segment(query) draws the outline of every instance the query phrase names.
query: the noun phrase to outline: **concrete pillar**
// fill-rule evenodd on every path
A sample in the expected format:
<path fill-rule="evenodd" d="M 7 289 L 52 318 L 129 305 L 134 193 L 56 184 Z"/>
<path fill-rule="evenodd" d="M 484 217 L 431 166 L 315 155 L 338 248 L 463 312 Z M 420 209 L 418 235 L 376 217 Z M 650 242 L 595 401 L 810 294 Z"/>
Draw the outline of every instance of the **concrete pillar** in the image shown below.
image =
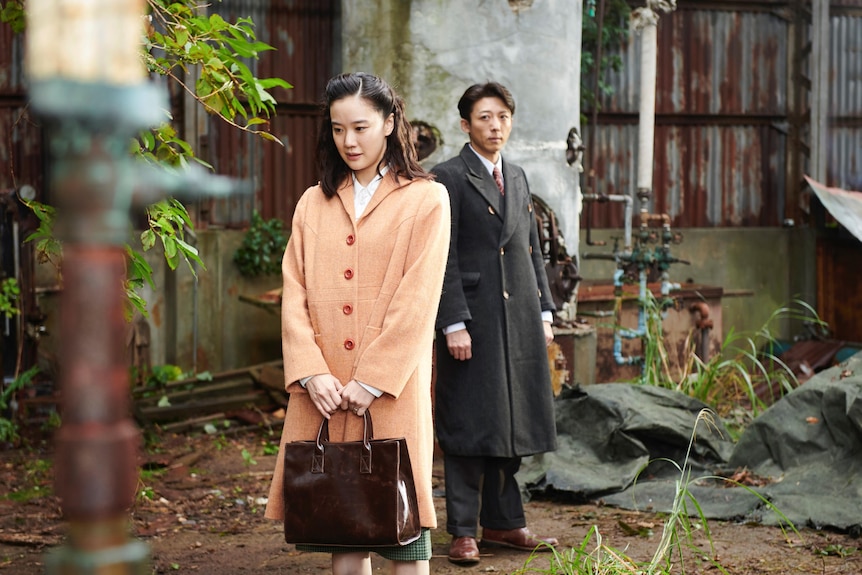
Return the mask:
<path fill-rule="evenodd" d="M 574 126 L 580 131 L 580 73 L 582 0 L 379 0 L 375 2 L 342 1 L 342 71 L 363 71 L 379 74 L 392 84 L 406 100 L 408 118 L 429 123 L 440 130 L 444 143 L 424 163 L 428 168 L 458 153 L 468 137 L 460 130 L 457 102 L 467 87 L 473 83 L 494 80 L 506 85 L 515 97 L 514 130 L 503 156 L 524 167 L 533 193 L 545 199 L 558 215 L 569 254 L 577 254 L 581 203 L 577 166 L 568 166 L 565 155 L 567 132 Z"/>

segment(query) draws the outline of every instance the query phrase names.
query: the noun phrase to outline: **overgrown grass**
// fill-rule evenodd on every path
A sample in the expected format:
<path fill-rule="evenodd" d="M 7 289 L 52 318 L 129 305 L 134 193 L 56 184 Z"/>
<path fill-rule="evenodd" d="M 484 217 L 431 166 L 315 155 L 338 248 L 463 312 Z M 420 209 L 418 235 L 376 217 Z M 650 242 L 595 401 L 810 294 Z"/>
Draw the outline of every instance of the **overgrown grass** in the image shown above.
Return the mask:
<path fill-rule="evenodd" d="M 52 464 L 50 460 L 39 458 L 28 458 L 22 461 L 20 466 L 22 479 L 16 488 L 0 496 L 0 500 L 6 500 L 18 502 L 26 502 L 50 496 L 53 492 L 52 485 Z"/>
<path fill-rule="evenodd" d="M 13 442 L 18 441 L 18 423 L 13 419 L 10 408 L 16 393 L 28 386 L 39 372 L 38 366 L 35 366 L 20 374 L 14 379 L 4 388 L 0 388 L 0 443 Z M 8 414 L 10 417 L 4 417 Z"/>
<path fill-rule="evenodd" d="M 642 338 L 644 360 L 642 382 L 676 390 L 710 405 L 722 418 L 729 418 L 730 428 L 744 426 L 771 404 L 798 385 L 798 381 L 791 368 L 774 353 L 778 343 L 774 328 L 777 323 L 789 320 L 801 321 L 820 330 L 826 326 L 811 306 L 804 301 L 796 300 L 775 310 L 760 329 L 752 333 L 738 332 L 731 327 L 718 352 L 705 361 L 694 352 L 695 344 L 694 329 L 689 333 L 684 346 L 687 351 L 680 362 L 669 354 L 664 341 L 662 326 L 663 305 L 650 293 L 645 304 L 647 334 Z"/>
<path fill-rule="evenodd" d="M 551 548 L 551 556 L 534 552 L 514 575 L 542 574 L 547 575 L 668 575 L 672 572 L 685 574 L 687 557 L 693 556 L 706 560 L 715 572 L 730 575 L 717 559 L 707 517 L 691 490 L 692 485 L 706 481 L 722 481 L 744 489 L 758 497 L 763 504 L 777 515 L 781 529 L 787 538 L 787 528 L 802 538 L 794 524 L 767 499 L 749 487 L 723 477 L 711 476 L 692 477 L 690 457 L 696 438 L 699 424 L 718 431 L 713 412 L 705 408 L 697 415 L 683 465 L 667 460 L 679 470 L 679 478 L 675 483 L 674 502 L 663 524 L 662 536 L 651 559 L 639 562 L 629 557 L 623 552 L 605 544 L 597 527 L 593 525 L 579 546 L 563 550 Z M 695 533 L 704 535 L 709 545 L 708 555 L 696 544 Z M 549 566 L 545 568 L 537 565 L 540 557 L 549 557 Z"/>

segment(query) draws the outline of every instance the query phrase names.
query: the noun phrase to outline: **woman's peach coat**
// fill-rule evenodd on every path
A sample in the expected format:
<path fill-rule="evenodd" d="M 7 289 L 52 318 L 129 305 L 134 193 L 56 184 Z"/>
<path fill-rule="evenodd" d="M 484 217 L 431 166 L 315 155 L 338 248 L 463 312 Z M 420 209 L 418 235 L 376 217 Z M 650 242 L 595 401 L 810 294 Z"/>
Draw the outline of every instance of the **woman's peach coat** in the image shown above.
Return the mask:
<path fill-rule="evenodd" d="M 329 372 L 346 385 L 352 378 L 384 391 L 370 406 L 376 438 L 406 437 L 419 501 L 421 525 L 430 528 L 437 527 L 431 491 L 431 476 L 434 441 L 430 391 L 434 327 L 450 240 L 450 213 L 448 193 L 442 185 L 426 180 L 399 180 L 388 171 L 359 221 L 355 220 L 353 187 L 350 178 L 339 188 L 337 196 L 327 199 L 318 185 L 308 189 L 298 202 L 283 263 L 282 339 L 286 388 L 290 395 L 281 442 L 315 439 L 322 418 L 297 379 Z M 349 411 L 337 411 L 328 423 L 332 441 L 360 439 L 362 419 Z M 280 451 L 269 494 L 265 517 L 283 520 L 283 477 Z"/>

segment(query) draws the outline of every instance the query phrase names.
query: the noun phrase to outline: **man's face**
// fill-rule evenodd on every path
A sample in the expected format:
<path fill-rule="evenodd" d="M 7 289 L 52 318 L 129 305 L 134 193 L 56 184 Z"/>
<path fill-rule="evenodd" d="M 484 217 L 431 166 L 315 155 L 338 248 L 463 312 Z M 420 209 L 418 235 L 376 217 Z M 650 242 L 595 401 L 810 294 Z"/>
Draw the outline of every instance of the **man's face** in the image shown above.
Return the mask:
<path fill-rule="evenodd" d="M 496 163 L 499 158 L 500 152 L 508 140 L 512 127 L 512 113 L 501 99 L 494 97 L 485 97 L 475 103 L 471 112 L 469 121 L 461 119 L 461 129 L 469 135 L 470 142 L 476 151 L 491 162 Z"/>

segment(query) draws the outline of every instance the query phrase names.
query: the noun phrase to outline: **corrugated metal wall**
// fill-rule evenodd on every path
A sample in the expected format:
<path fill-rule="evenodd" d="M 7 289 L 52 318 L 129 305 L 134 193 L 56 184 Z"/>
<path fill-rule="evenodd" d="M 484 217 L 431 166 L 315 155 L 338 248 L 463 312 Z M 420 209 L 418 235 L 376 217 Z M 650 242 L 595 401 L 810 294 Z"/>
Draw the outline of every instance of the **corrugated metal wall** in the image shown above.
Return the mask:
<path fill-rule="evenodd" d="M 862 190 L 862 129 L 862 1 L 857 0 L 854 5 L 860 8 L 855 14 L 851 12 L 834 14 L 830 19 L 830 53 L 832 88 L 830 95 L 829 106 L 832 116 L 829 137 L 828 171 L 831 184 L 844 188 Z"/>
<path fill-rule="evenodd" d="M 674 227 L 779 226 L 788 217 L 799 217 L 795 200 L 804 184 L 788 180 L 788 161 L 799 161 L 804 171 L 807 124 L 807 94 L 793 98 L 808 70 L 803 44 L 809 41 L 806 17 L 810 19 L 810 4 L 795 0 L 746 2 L 716 0 L 681 2 L 677 10 L 659 20 L 653 211 L 671 214 Z M 831 117 L 830 182 L 838 186 L 862 167 L 862 29 L 860 0 L 833 1 L 831 17 Z M 597 186 L 596 193 L 635 194 L 636 180 L 640 55 L 640 37 L 633 33 L 628 44 L 620 50 L 623 71 L 604 75 L 614 94 L 602 98 L 597 130 L 588 125 L 584 131 L 586 141 L 595 136 Z M 613 228 L 623 226 L 621 211 L 598 204 L 587 205 L 591 228 Z"/>
<path fill-rule="evenodd" d="M 41 130 L 31 117 L 27 107 L 26 87 L 23 65 L 23 35 L 14 34 L 8 24 L 0 24 L 0 189 L 10 189 L 28 185 L 34 186 L 39 198 L 43 198 L 42 181 L 42 141 Z"/>
<path fill-rule="evenodd" d="M 252 63 L 254 73 L 259 77 L 279 77 L 294 85 L 290 90 L 277 89 L 274 94 L 278 102 L 277 115 L 272 118 L 270 130 L 284 146 L 243 133 L 215 119 L 210 120 L 210 160 L 219 173 L 253 180 L 256 195 L 209 201 L 207 208 L 201 211 L 204 225 L 223 227 L 243 227 L 248 223 L 253 209 L 257 209 L 265 218 L 279 217 L 289 224 L 297 201 L 304 190 L 318 180 L 314 159 L 319 114 L 318 103 L 326 82 L 332 73 L 333 59 L 335 4 L 334 0 L 225 0 L 213 7 L 227 17 L 250 17 L 254 22 L 258 39 L 274 46 L 276 50 L 263 53 L 258 61 Z"/>

